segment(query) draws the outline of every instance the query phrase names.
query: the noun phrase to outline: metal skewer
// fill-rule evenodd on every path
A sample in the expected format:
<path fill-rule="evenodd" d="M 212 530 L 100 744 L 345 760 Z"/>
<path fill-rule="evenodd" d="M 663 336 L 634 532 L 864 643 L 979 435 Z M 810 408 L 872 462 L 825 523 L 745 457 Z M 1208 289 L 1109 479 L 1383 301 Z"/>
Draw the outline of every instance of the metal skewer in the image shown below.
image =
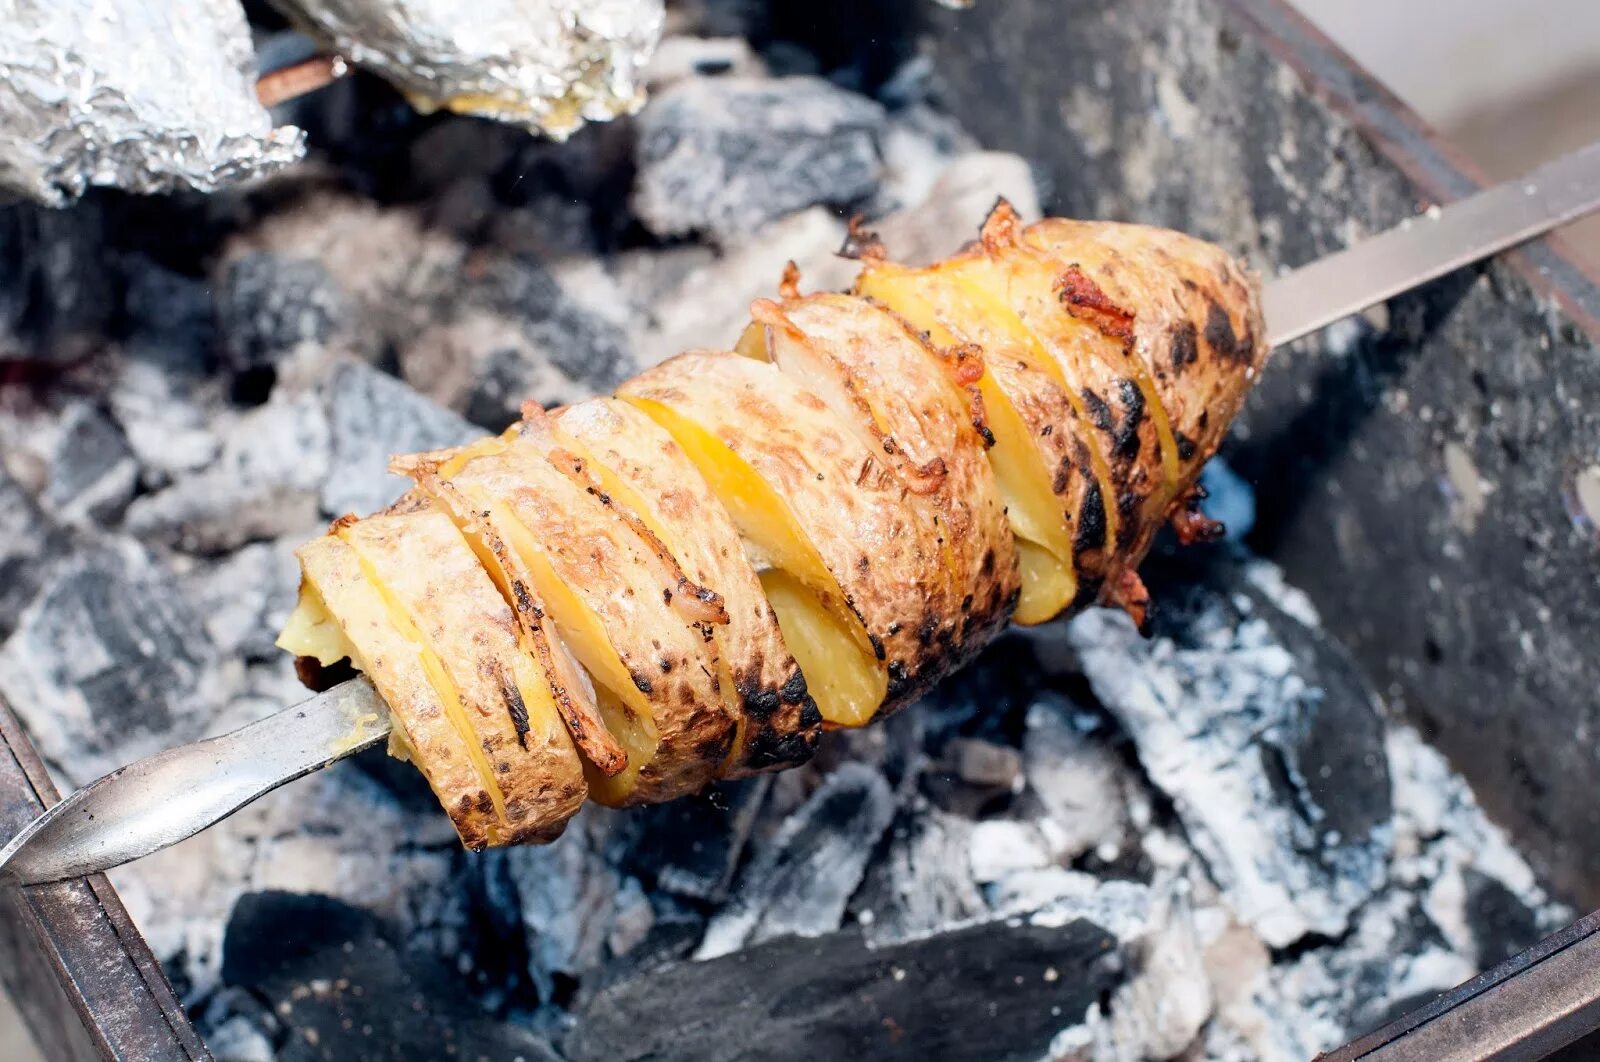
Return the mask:
<path fill-rule="evenodd" d="M 0 849 L 0 878 L 27 884 L 65 879 L 118 866 L 190 837 L 273 789 L 383 740 L 391 730 L 387 709 L 369 681 L 360 677 L 227 735 L 161 753 L 118 770 L 65 798 Z M 1427 214 L 1268 283 L 1263 294 L 1270 343 L 1277 346 L 1600 208 L 1600 144 L 1593 144 L 1531 173 Z"/>

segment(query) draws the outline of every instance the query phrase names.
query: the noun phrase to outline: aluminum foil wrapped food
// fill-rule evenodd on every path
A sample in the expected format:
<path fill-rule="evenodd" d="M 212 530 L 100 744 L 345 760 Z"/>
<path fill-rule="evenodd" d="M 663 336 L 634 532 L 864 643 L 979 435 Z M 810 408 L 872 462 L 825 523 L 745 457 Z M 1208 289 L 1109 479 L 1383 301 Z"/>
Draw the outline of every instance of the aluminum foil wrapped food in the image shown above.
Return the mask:
<path fill-rule="evenodd" d="M 0 0 L 0 189 L 59 206 L 93 185 L 114 186 L 141 193 L 188 188 L 204 190 L 282 168 L 302 155 L 304 134 L 292 127 L 277 127 L 255 96 L 255 58 L 246 21 L 237 0 Z"/>
<path fill-rule="evenodd" d="M 392 82 L 421 110 L 444 109 L 518 124 L 559 139 L 590 121 L 604 120 L 635 110 L 643 103 L 642 74 L 660 36 L 664 19 L 663 0 L 479 0 L 468 9 L 455 0 L 273 0 L 301 29 L 326 42 L 332 49 Z"/>

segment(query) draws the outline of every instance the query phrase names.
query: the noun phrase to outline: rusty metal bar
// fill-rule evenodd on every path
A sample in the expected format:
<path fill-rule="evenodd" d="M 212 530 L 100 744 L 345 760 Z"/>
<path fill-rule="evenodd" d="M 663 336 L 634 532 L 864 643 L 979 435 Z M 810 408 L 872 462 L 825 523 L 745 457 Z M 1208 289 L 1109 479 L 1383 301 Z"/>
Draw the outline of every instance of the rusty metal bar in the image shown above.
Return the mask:
<path fill-rule="evenodd" d="M 191 1062 L 212 1057 L 193 1030 L 160 967 L 104 876 L 98 875 L 69 882 L 25 888 L 0 887 L 0 986 L 14 999 L 46 1057 L 55 1060 L 115 1059 L 130 1062 Z M 9 838 L 59 797 L 8 705 L 0 698 L 0 838 Z"/>

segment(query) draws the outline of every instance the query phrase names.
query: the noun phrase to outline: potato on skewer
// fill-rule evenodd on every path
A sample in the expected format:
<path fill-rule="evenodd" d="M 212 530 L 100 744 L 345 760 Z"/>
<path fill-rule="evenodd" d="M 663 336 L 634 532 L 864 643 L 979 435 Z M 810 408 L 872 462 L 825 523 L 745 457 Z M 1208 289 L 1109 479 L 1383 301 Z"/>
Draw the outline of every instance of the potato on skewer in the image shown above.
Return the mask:
<path fill-rule="evenodd" d="M 533 407 L 504 435 L 453 451 L 395 459 L 419 487 L 406 503 L 365 521 L 350 517 L 303 551 L 302 602 L 281 643 L 326 665 L 344 657 L 371 675 L 468 846 L 549 839 L 588 793 L 611 805 L 669 800 L 720 778 L 793 765 L 809 756 L 821 725 L 857 726 L 904 705 L 976 652 L 1011 618 L 1031 624 L 1092 603 L 1119 604 L 1142 623 L 1148 598 L 1135 572 L 1158 527 L 1171 516 L 1185 539 L 1209 529 L 1194 510 L 1195 483 L 1266 355 L 1255 280 L 1218 248 L 1179 234 L 1136 226 L 1051 220 L 1025 228 L 1002 201 L 968 250 L 922 269 L 901 267 L 859 230 L 851 241 L 864 266 L 852 294 L 801 294 L 791 272 L 774 300 L 758 300 L 736 350 L 683 353 L 623 384 L 617 394 L 548 413 Z"/>

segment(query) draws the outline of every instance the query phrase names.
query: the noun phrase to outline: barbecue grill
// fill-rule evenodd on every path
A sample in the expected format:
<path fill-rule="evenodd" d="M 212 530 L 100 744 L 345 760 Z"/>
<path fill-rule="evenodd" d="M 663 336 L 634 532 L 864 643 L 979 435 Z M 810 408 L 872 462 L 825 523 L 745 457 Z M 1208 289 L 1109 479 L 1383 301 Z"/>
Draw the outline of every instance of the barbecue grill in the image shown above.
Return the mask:
<path fill-rule="evenodd" d="M 1439 280 L 1279 353 L 1223 451 L 1227 464 L 1255 487 L 1250 547 L 1311 599 L 1327 637 L 1316 675 L 1378 692 L 1390 717 L 1408 722 L 1447 756 L 1553 897 L 1580 911 L 1600 906 L 1600 811 L 1588 797 L 1600 672 L 1585 635 L 1600 629 L 1600 361 L 1600 288 L 1553 237 Z M 1129 218 L 1189 231 L 1287 270 L 1478 188 L 1474 170 L 1280 0 L 1137 0 L 1115 5 L 1018 1 L 952 11 L 895 2 L 864 16 L 837 4 L 804 19 L 784 8 L 769 33 L 791 39 L 777 54 L 852 74 L 879 94 L 914 91 L 895 81 L 931 79 L 936 100 L 983 146 L 1029 159 L 1051 215 Z M 1014 926 L 994 951 L 982 926 L 911 938 L 875 955 L 865 944 L 840 944 L 823 979 L 806 981 L 820 947 L 804 938 L 738 936 L 727 955 L 700 943 L 725 986 L 756 978 L 781 991 L 846 1000 L 832 1023 L 672 1025 L 672 1036 L 768 1036 L 747 1051 L 778 1058 L 849 1043 L 893 1057 L 940 1049 L 960 1058 L 1088 1050 L 1059 1031 L 1119 985 L 1118 942 L 1108 920 Z M 109 881 L 101 877 L 0 893 L 0 974 L 49 1058 L 208 1058 L 181 998 L 193 999 L 185 974 L 162 970 Z M 1552 926 L 1485 900 L 1467 915 L 1505 923 L 1507 964 L 1437 1000 L 1435 990 L 1356 1020 L 1338 1057 L 1464 1057 L 1490 1043 L 1537 1058 L 1600 1025 L 1583 991 L 1594 920 L 1580 919 L 1525 953 Z M 572 146 L 531 148 L 462 119 L 438 120 L 419 136 L 385 87 L 358 78 L 338 86 L 337 106 L 369 116 L 372 140 L 322 164 L 361 194 L 390 203 L 428 192 L 420 212 L 440 228 L 492 225 L 492 210 L 446 179 L 463 155 L 485 146 L 525 158 L 529 184 L 579 170 L 598 185 L 626 185 L 633 133 L 627 124 L 592 128 Z M 128 323 L 97 310 L 95 257 L 136 252 L 177 263 L 199 242 L 250 242 L 233 227 L 279 194 L 268 184 L 232 206 L 95 195 L 71 217 L 13 205 L 0 220 L 0 260 L 17 266 L 40 245 L 58 247 L 62 286 L 43 329 L 49 350 L 84 352 Z M 627 1021 L 658 1022 L 697 989 L 682 947 L 611 970 L 572 1006 L 580 1031 L 541 1029 L 574 1057 L 597 1057 L 636 1035 L 670 1054 L 672 1039 L 651 1040 Z M 233 910 L 229 934 L 312 927 L 285 947 L 310 947 L 318 934 L 384 949 L 383 930 L 332 903 L 262 889 Z M 56 799 L 56 788 L 13 710 L 0 701 L 0 837 L 11 835 Z M 1172 639 L 1226 614 L 1191 588 L 1218 584 L 1266 609 L 1229 557 L 1160 556 L 1156 586 L 1167 588 Z M 1002 740 L 951 746 L 944 807 L 988 807 L 1021 777 Z M 877 787 L 901 783 L 891 738 L 871 778 L 844 765 L 805 800 L 816 821 L 884 819 Z M 534 254 L 562 240 L 561 224 L 592 225 L 618 248 L 636 239 L 615 194 L 598 194 L 584 219 L 557 219 L 521 238 Z M 474 1029 L 488 1017 L 445 1007 L 415 1028 L 442 1038 L 452 1026 L 483 1052 L 537 1051 L 544 1040 Z M 1325 778 L 1387 781 L 1339 758 L 1369 749 L 1357 739 L 1312 730 L 1304 763 L 1327 768 Z M 757 811 L 741 789 L 650 828 L 714 831 Z M 1367 830 L 1381 814 L 1312 781 L 1305 785 L 1338 832 Z M 294 368 L 233 351 L 228 382 L 241 402 Z M 550 341 L 590 340 L 592 358 L 620 358 L 617 326 L 587 317 Z M 34 353 L 8 362 L 17 388 L 72 379 L 73 368 Z M 457 404 L 480 423 L 504 412 L 492 363 Z M 293 983 L 293 956 L 233 955 L 263 986 Z M 423 997 L 440 974 L 422 963 L 381 983 L 394 1001 Z M 995 671 L 1047 661 L 1057 648 L 1047 636 L 1003 647 Z M 420 387 L 450 358 L 409 347 L 390 368 Z M 1058 1015 L 1041 1015 L 1022 982 L 1064 986 Z M 277 1015 L 287 1044 L 318 1058 L 291 1007 Z M 48 557 L 0 568 L 27 595 Z M 397 160 L 433 164 L 445 176 L 406 188 Z M 1080 631 L 1070 648 L 1092 681 L 1098 640 Z M 604 378 L 592 366 L 550 369 L 532 383 Z M 547 1001 L 575 989 L 556 980 L 517 988 Z M 552 153 L 582 146 L 585 163 L 562 170 Z M 308 99 L 304 125 L 340 120 Z M 0 275 L 0 310 L 25 298 Z M 490 912 L 499 880 L 474 880 Z M 990 1016 L 961 1009 L 973 997 L 995 1002 Z M 670 920 L 656 914 L 651 941 L 671 934 Z M 318 342 L 334 333 L 312 320 L 306 334 Z M 359 982 L 375 972 L 352 962 L 345 974 Z M 951 1039 L 929 1039 L 930 1026 L 960 1029 Z"/>

